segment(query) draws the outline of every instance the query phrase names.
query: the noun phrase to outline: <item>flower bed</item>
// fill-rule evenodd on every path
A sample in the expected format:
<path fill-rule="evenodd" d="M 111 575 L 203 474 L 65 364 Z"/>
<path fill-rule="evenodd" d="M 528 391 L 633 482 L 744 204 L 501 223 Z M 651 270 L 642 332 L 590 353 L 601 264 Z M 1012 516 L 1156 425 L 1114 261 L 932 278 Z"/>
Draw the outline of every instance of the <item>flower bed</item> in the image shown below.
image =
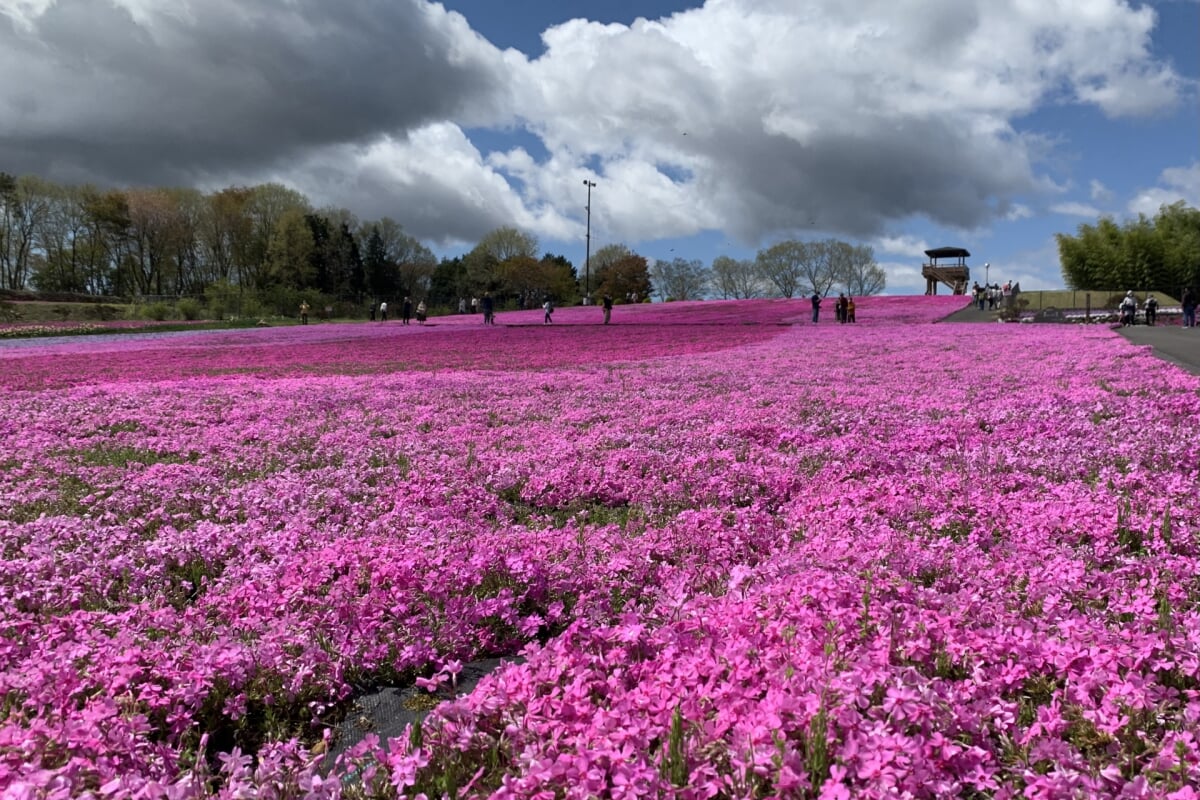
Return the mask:
<path fill-rule="evenodd" d="M 335 796 L 351 785 L 379 794 L 533 796 L 1179 796 L 1200 779 L 1197 544 L 1199 500 L 1192 429 L 1200 409 L 1196 379 L 1096 327 L 930 325 L 962 304 L 940 298 L 864 298 L 857 325 L 807 324 L 804 303 L 775 301 L 623 307 L 608 327 L 593 324 L 597 309 L 560 309 L 549 329 L 501 314 L 494 330 L 467 316 L 438 326 L 326 325 L 0 350 L 6 392 L 1 393 L 0 580 L 0 790 L 15 796 L 243 796 L 256 791 Z M 444 685 L 462 660 L 521 652 L 525 657 L 434 712 L 409 739 L 365 744 L 327 774 L 319 766 L 322 736 L 355 693 L 378 683 Z"/>

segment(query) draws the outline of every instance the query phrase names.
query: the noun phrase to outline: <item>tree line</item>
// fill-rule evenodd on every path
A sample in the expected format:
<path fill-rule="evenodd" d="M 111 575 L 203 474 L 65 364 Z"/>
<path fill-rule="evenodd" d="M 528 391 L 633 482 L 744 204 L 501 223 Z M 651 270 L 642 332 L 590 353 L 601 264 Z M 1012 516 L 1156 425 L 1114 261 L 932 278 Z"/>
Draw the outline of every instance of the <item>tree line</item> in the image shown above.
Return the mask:
<path fill-rule="evenodd" d="M 1184 288 L 1200 286 L 1200 211 L 1181 202 L 1162 206 L 1153 219 L 1142 215 L 1120 224 L 1110 218 L 1103 218 L 1095 224 L 1081 224 L 1075 235 L 1060 234 L 1056 236 L 1064 280 L 1069 288 L 1079 290 L 1107 290 L 1130 289 L 1161 292 L 1178 297 Z"/>
<path fill-rule="evenodd" d="M 825 295 L 837 287 L 856 295 L 882 292 L 886 281 L 869 248 L 832 240 L 816 242 L 786 241 L 765 249 L 748 261 L 719 256 L 709 266 L 691 259 L 649 259 L 620 243 L 602 247 L 587 261 L 583 275 L 566 256 L 539 252 L 537 237 L 512 227 L 496 228 L 464 255 L 440 259 L 392 218 L 361 220 L 346 208 L 316 208 L 302 193 L 277 183 L 230 187 L 206 193 L 192 188 L 103 188 L 57 184 L 34 176 L 15 176 L 0 172 L 0 289 L 125 298 L 193 297 L 228 306 L 231 298 L 266 313 L 292 314 L 302 300 L 317 308 L 337 303 L 340 313 L 382 300 L 423 299 L 432 307 L 456 308 L 460 302 L 491 292 L 499 307 L 534 307 L 549 297 L 562 306 L 609 294 L 618 302 L 719 298 L 791 297 L 815 291 Z"/>

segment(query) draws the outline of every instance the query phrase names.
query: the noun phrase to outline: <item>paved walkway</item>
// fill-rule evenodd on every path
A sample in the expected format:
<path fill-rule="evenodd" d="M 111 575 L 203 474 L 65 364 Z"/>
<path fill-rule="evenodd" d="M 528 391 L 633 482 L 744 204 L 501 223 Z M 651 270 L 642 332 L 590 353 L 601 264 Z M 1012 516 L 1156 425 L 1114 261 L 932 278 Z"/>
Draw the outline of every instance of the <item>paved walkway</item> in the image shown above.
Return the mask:
<path fill-rule="evenodd" d="M 1200 375 L 1200 328 L 1185 328 L 1173 321 L 1170 325 L 1163 324 L 1154 326 L 1137 325 L 1115 329 L 1124 337 L 1135 344 L 1151 346 L 1155 355 L 1165 360 L 1178 365 L 1196 375 Z"/>

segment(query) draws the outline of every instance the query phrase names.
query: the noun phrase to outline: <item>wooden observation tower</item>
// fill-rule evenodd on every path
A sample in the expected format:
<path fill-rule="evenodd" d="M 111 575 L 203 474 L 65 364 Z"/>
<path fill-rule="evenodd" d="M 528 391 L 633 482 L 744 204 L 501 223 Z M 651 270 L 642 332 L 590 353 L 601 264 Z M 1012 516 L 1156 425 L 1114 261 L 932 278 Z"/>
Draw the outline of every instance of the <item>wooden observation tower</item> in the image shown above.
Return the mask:
<path fill-rule="evenodd" d="M 926 295 L 936 295 L 939 282 L 945 284 L 956 295 L 966 294 L 970 271 L 964 260 L 971 255 L 966 249 L 955 247 L 942 247 L 924 251 L 929 260 L 922 268 L 922 275 L 927 281 Z M 956 259 L 956 262 L 945 264 L 939 263 L 939 259 Z"/>

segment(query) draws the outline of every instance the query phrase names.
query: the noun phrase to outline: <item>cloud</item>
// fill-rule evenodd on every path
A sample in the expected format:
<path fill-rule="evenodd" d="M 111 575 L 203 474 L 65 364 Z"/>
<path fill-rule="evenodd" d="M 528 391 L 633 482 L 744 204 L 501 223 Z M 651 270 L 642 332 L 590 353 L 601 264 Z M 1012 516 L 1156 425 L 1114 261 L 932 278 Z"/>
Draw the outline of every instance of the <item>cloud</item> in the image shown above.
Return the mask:
<path fill-rule="evenodd" d="M 1131 214 L 1144 214 L 1151 217 L 1157 214 L 1161 206 L 1183 201 L 1187 206 L 1200 207 L 1200 160 L 1185 167 L 1173 167 L 1163 170 L 1159 178 L 1159 185 L 1140 190 L 1130 202 L 1128 208 Z"/>
<path fill-rule="evenodd" d="M 992 263 L 992 283 L 1009 281 L 1018 282 L 1023 290 L 1039 290 L 1060 289 L 1064 284 L 1056 239 L 1048 239 L 1039 247 L 1019 252 L 1002 263 Z"/>
<path fill-rule="evenodd" d="M 925 218 L 940 226 L 966 231 L 1026 213 L 1017 199 L 1053 190 L 1038 169 L 1047 141 L 1020 126 L 1030 113 L 1047 104 L 1087 103 L 1112 116 L 1150 114 L 1173 106 L 1181 90 L 1179 76 L 1148 49 L 1155 11 L 1116 0 L 1091 0 L 1085 15 L 1076 6 L 1015 0 L 810 0 L 710 0 L 702 7 L 626 26 L 573 20 L 543 31 L 544 53 L 535 59 L 495 47 L 474 33 L 464 18 L 426 0 L 105 0 L 0 0 L 0 163 L 5 170 L 116 184 L 245 183 L 266 175 L 300 187 L 319 203 L 343 203 L 364 217 L 387 213 L 431 241 L 472 240 L 498 224 L 516 224 L 553 240 L 579 239 L 584 225 L 580 179 L 595 176 L 592 229 L 613 241 L 676 237 L 717 228 L 746 245 L 810 230 L 871 240 L 905 219 Z M 525 131 L 539 139 L 536 158 L 526 149 L 487 150 L 475 132 Z"/>
<path fill-rule="evenodd" d="M 1094 206 L 1079 202 L 1065 202 L 1052 205 L 1049 209 L 1054 213 L 1072 216 L 1091 218 L 1097 218 L 1103 215 L 1104 212 Z"/>
<path fill-rule="evenodd" d="M 926 281 L 921 272 L 920 258 L 910 263 L 887 261 L 877 261 L 878 265 L 883 269 L 887 277 L 886 293 L 893 295 L 925 294 L 926 286 Z M 940 286 L 939 293 L 947 293 L 946 287 Z"/>
<path fill-rule="evenodd" d="M 899 236 L 885 236 L 879 237 L 872 241 L 872 245 L 877 251 L 895 255 L 905 255 L 918 257 L 926 250 L 931 249 L 926 240 L 910 235 L 901 235 Z"/>
<path fill-rule="evenodd" d="M 1172 106 L 1181 81 L 1171 68 L 1152 60 L 1148 47 L 1155 14 L 1111 0 L 1095 3 L 1087 16 L 1042 4 L 949 0 L 868 4 L 851 10 L 835 1 L 806 3 L 711 0 L 704 7 L 626 27 L 572 20 L 544 33 L 545 54 L 516 72 L 516 114 L 532 123 L 549 150 L 569 162 L 595 154 L 618 181 L 605 193 L 623 215 L 613 223 L 633 237 L 653 229 L 679 235 L 714 223 L 746 243 L 809 227 L 869 239 L 896 221 L 917 216 L 954 229 L 975 229 L 997 219 L 1021 218 L 1031 212 L 1013 198 L 1054 189 L 1036 168 L 1048 142 L 1016 127 L 1016 121 L 1046 103 L 1090 103 L 1113 115 L 1147 113 Z"/>
<path fill-rule="evenodd" d="M 1005 221 L 1015 221 L 1032 217 L 1034 213 L 1031 208 L 1024 204 L 1018 203 L 1013 203 L 1009 208 L 1008 212 L 1004 216 Z"/>
<path fill-rule="evenodd" d="M 1099 180 L 1093 179 L 1090 183 L 1090 196 L 1092 200 L 1104 203 L 1109 202 L 1113 199 L 1113 192 L 1109 189 Z"/>
<path fill-rule="evenodd" d="M 320 148 L 365 142 L 449 118 L 467 121 L 476 113 L 496 121 L 505 97 L 503 55 L 471 31 L 462 17 L 416 0 L 360 0 L 335 4 L 314 0 L 115 0 L 106 3 L 87 0 L 18 3 L 0 17 L 0 72 L 6 76 L 0 97 L 0 162 L 44 174 L 75 173 L 118 182 L 187 182 L 205 174 L 262 168 Z"/>

